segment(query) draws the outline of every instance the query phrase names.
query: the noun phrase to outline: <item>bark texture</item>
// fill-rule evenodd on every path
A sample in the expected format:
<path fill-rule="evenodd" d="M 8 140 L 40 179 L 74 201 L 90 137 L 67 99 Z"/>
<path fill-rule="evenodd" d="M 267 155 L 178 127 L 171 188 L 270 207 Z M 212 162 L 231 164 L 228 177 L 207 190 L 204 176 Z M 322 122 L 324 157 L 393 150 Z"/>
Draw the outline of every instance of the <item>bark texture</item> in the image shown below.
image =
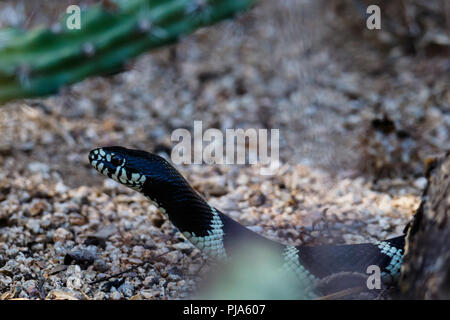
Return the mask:
<path fill-rule="evenodd" d="M 424 191 L 421 204 L 410 226 L 406 242 L 406 249 L 400 282 L 401 298 L 418 299 L 450 299 L 450 210 L 450 151 L 446 155 L 430 161 L 427 165 L 426 175 L 429 183 Z"/>

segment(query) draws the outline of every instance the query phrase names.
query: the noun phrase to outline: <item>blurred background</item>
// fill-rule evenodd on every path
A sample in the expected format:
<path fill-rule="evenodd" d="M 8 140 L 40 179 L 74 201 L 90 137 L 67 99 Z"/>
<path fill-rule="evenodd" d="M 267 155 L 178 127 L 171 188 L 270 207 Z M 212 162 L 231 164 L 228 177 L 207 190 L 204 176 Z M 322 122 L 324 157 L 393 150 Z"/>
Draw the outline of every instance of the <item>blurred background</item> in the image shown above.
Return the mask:
<path fill-rule="evenodd" d="M 184 297 L 195 283 L 192 268 L 204 262 L 198 250 L 177 243 L 181 238 L 143 198 L 103 179 L 88 165 L 87 152 L 97 146 L 118 145 L 169 155 L 174 144 L 170 139 L 172 131 L 179 128 L 192 129 L 195 120 L 203 120 L 203 128 L 273 128 L 280 129 L 280 159 L 283 165 L 277 174 L 267 178 L 259 176 L 253 168 L 241 166 L 184 166 L 179 168 L 207 199 L 241 222 L 272 238 L 293 244 L 366 241 L 398 234 L 417 206 L 426 181 L 422 176 L 425 157 L 450 149 L 450 17 L 448 0 L 373 1 L 261 0 L 250 11 L 182 38 L 178 43 L 142 55 L 126 64 L 126 71 L 107 77 L 93 77 L 61 89 L 58 94 L 40 98 L 11 101 L 0 105 L 0 267 L 7 272 L 0 273 L 0 293 L 15 292 L 16 297 L 42 298 L 59 289 L 78 298 L 84 294 L 91 298 L 130 298 L 138 295 L 144 298 Z M 78 3 L 83 9 L 97 1 L 1 1 L 0 6 L 0 26 L 30 29 L 43 25 L 49 28 L 63 17 L 68 5 Z M 101 283 L 93 287 L 87 283 L 141 262 L 154 254 L 177 245 L 183 254 L 171 253 L 164 275 L 138 267 L 135 277 L 123 277 L 105 289 Z M 61 271 L 52 273 L 72 250 L 89 250 L 105 263 L 78 268 L 72 265 Z M 366 9 L 372 3 L 381 7 L 381 30 L 368 30 Z M 97 235 L 106 224 L 115 230 L 103 238 Z M 107 7 L 113 1 L 102 1 Z"/>

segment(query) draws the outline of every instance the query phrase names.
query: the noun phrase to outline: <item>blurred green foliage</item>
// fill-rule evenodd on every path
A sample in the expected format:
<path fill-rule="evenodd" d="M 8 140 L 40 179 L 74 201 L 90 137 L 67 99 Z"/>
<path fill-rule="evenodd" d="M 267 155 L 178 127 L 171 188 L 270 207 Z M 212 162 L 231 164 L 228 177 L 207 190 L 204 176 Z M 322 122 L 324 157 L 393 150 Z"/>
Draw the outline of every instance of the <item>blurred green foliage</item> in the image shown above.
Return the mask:
<path fill-rule="evenodd" d="M 93 5 L 81 12 L 81 29 L 69 29 L 66 24 L 67 15 L 61 22 L 49 29 L 41 28 L 28 31 L 8 29 L 0 31 L 0 103 L 13 99 L 40 96 L 57 92 L 62 86 L 72 84 L 92 75 L 103 75 L 121 71 L 128 60 L 146 51 L 175 42 L 181 37 L 202 27 L 216 23 L 250 7 L 256 0 L 132 0 L 111 2 L 107 7 L 104 3 Z"/>

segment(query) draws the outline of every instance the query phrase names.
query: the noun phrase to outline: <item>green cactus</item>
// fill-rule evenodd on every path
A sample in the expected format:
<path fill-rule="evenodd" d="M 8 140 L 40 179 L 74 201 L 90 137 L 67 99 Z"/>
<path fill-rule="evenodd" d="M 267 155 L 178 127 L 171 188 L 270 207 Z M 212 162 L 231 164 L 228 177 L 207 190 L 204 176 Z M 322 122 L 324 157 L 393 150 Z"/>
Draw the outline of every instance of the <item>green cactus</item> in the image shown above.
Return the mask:
<path fill-rule="evenodd" d="M 181 37 L 194 31 L 199 28 L 216 23 L 252 6 L 256 0 L 115 0 L 116 7 L 106 7 L 101 4 L 95 5 L 81 12 L 81 29 L 68 30 L 64 19 L 57 27 L 27 31 L 7 29 L 0 32 L 0 103 L 14 99 L 41 96 L 57 92 L 60 87 L 74 83 L 93 75 L 109 74 L 122 70 L 126 61 L 146 51 L 175 42 Z"/>

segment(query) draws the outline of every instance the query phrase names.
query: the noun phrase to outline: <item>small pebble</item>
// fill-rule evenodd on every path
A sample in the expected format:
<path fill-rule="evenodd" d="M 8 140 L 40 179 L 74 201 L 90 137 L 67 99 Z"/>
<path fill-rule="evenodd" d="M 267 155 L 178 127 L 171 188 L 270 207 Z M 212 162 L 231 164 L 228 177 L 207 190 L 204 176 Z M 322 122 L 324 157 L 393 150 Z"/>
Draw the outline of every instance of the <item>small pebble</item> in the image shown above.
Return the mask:
<path fill-rule="evenodd" d="M 120 292 L 116 291 L 115 291 L 111 293 L 110 294 L 110 298 L 113 300 L 120 300 L 121 298 L 122 297 Z"/>
<path fill-rule="evenodd" d="M 94 269 L 99 272 L 103 273 L 107 271 L 108 270 L 108 266 L 104 260 L 102 259 L 96 259 L 94 262 Z"/>
<path fill-rule="evenodd" d="M 96 257 L 95 253 L 92 252 L 88 250 L 82 249 L 76 249 L 78 250 L 73 250 L 67 253 L 65 257 L 64 258 L 64 264 L 68 265 L 72 263 L 78 264 L 79 265 L 84 268 L 94 263 Z"/>
<path fill-rule="evenodd" d="M 81 278 L 75 276 L 71 276 L 67 278 L 66 284 L 67 288 L 71 289 L 78 290 L 83 286 L 83 282 Z"/>
<path fill-rule="evenodd" d="M 47 164 L 40 162 L 30 162 L 27 169 L 34 173 L 38 173 L 45 174 L 49 173 L 50 169 L 50 168 Z"/>
<path fill-rule="evenodd" d="M 125 297 L 131 297 L 133 295 L 134 291 L 134 287 L 129 282 L 125 282 L 125 283 L 121 285 L 118 289 L 118 291 L 122 293 Z"/>
<path fill-rule="evenodd" d="M 59 228 L 55 230 L 53 237 L 53 241 L 56 242 L 60 241 L 63 242 L 69 240 L 71 240 L 73 237 L 72 233 L 67 230 L 63 228 Z"/>

